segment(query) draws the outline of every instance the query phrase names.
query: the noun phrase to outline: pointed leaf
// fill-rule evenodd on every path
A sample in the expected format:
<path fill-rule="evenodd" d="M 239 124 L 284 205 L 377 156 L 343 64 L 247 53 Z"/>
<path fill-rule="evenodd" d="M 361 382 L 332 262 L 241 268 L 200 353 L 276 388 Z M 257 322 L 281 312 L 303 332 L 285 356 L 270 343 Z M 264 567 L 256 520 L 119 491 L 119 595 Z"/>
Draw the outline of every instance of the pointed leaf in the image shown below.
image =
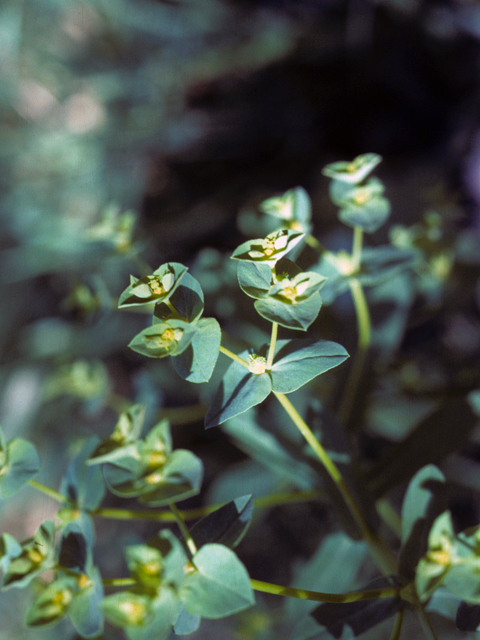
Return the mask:
<path fill-rule="evenodd" d="M 234 552 L 222 545 L 216 544 L 206 544 L 195 555 L 192 562 L 196 570 L 186 575 L 184 582 L 180 589 L 180 598 L 189 612 L 205 618 L 218 619 L 246 609 L 254 604 L 254 596 L 247 571 Z"/>
<path fill-rule="evenodd" d="M 191 452 L 183 449 L 178 449 L 172 453 L 167 463 L 162 469 L 158 483 L 151 482 L 145 485 L 140 494 L 140 502 L 152 506 L 162 506 L 166 505 L 170 502 L 183 500 L 196 494 L 200 491 L 203 475 L 203 465 L 200 459 Z"/>
<path fill-rule="evenodd" d="M 198 281 L 187 272 L 182 277 L 181 283 L 175 290 L 169 299 L 170 303 L 181 317 L 190 323 L 194 323 L 199 319 L 203 312 L 204 306 L 204 297 L 202 289 Z M 167 320 L 172 316 L 173 312 L 170 306 L 164 303 L 156 303 L 154 310 L 154 322 Z"/>
<path fill-rule="evenodd" d="M 254 305 L 258 313 L 264 318 L 271 322 L 275 322 L 282 326 L 287 328 L 306 331 L 317 317 L 322 305 L 322 300 L 319 294 L 315 293 L 311 297 L 304 301 L 294 304 L 284 302 L 276 297 L 267 297 L 256 301 Z"/>
<path fill-rule="evenodd" d="M 68 609 L 73 599 L 75 591 L 77 590 L 77 583 L 76 579 L 69 576 L 64 576 L 49 584 L 36 599 L 27 612 L 25 621 L 28 626 L 40 626 L 56 622 L 66 615 Z"/>
<path fill-rule="evenodd" d="M 128 449 L 128 445 L 132 445 L 140 437 L 143 426 L 145 414 L 145 406 L 137 404 L 130 407 L 127 411 L 123 411 L 120 415 L 114 430 L 110 437 L 99 444 L 86 462 L 87 465 L 91 465 L 106 462 L 110 462 L 120 457 L 124 457 L 135 450 L 135 447 Z"/>
<path fill-rule="evenodd" d="M 237 362 L 232 362 L 213 398 L 205 419 L 205 428 L 210 428 L 221 424 L 230 418 L 240 414 L 261 403 L 271 393 L 272 385 L 270 377 L 267 373 L 259 374 L 253 374 Z"/>
<path fill-rule="evenodd" d="M 331 178 L 353 184 L 358 184 L 370 174 L 376 166 L 380 163 L 382 159 L 380 155 L 373 153 L 367 153 L 358 156 L 352 161 L 339 161 L 328 164 L 322 170 L 322 174 Z"/>
<path fill-rule="evenodd" d="M 237 269 L 237 275 L 239 284 L 242 291 L 251 297 L 258 299 L 267 295 L 273 282 L 271 267 L 267 264 L 244 261 L 239 261 Z"/>
<path fill-rule="evenodd" d="M 157 358 L 161 358 L 169 356 L 178 355 L 188 347 L 194 337 L 196 330 L 195 326 L 181 320 L 175 319 L 163 322 L 156 323 L 142 331 L 133 338 L 128 346 L 134 351 L 148 357 Z"/>
<path fill-rule="evenodd" d="M 250 524 L 253 512 L 253 495 L 248 495 L 237 498 L 213 512 L 203 518 L 190 528 L 190 532 L 196 544 L 199 548 L 208 543 L 218 543 L 233 548 L 238 544 L 245 534 Z"/>
<path fill-rule="evenodd" d="M 87 584 L 81 586 L 80 590 L 76 594 L 70 607 L 68 613 L 73 625 L 81 637 L 86 638 L 93 638 L 98 636 L 102 633 L 104 620 L 103 611 L 101 606 L 104 594 L 102 580 L 99 570 L 95 567 L 91 567 L 88 573 L 87 580 Z"/>
<path fill-rule="evenodd" d="M 289 393 L 296 390 L 317 376 L 342 363 L 349 357 L 347 351 L 340 345 L 331 341 L 294 339 L 292 340 L 280 340 L 277 344 L 277 351 L 271 371 L 272 389 L 278 393 Z"/>
<path fill-rule="evenodd" d="M 170 262 L 162 265 L 150 275 L 139 279 L 131 277 L 131 283 L 120 296 L 118 306 L 125 307 L 164 301 L 168 300 L 179 285 L 180 281 L 188 268 L 179 263 Z"/>
<path fill-rule="evenodd" d="M 187 635 L 194 632 L 199 628 L 201 621 L 201 617 L 197 615 L 189 613 L 185 608 L 183 604 L 181 607 L 180 612 L 176 621 L 173 628 L 173 632 L 177 635 Z"/>
<path fill-rule="evenodd" d="M 221 339 L 221 331 L 220 326 L 214 318 L 201 318 L 195 326 L 196 332 L 191 343 L 183 353 L 172 358 L 172 362 L 177 373 L 186 380 L 193 383 L 201 383 L 208 382 L 213 372 L 218 358 Z"/>
<path fill-rule="evenodd" d="M 97 448 L 99 443 L 99 438 L 94 436 L 87 441 L 81 450 L 77 455 L 69 464 L 61 484 L 61 493 L 74 502 L 78 507 L 87 511 L 96 509 L 102 501 L 105 494 L 105 485 L 101 469 L 97 466 L 93 466 L 87 465 L 87 461 Z"/>

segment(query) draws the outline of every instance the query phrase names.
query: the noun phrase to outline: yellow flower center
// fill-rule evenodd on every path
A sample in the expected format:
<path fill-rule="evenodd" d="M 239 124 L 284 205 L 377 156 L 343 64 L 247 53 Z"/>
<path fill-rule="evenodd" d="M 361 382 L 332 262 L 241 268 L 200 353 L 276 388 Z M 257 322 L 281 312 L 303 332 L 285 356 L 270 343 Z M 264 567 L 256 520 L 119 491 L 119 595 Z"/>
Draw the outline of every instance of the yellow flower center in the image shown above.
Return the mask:
<path fill-rule="evenodd" d="M 136 625 L 141 624 L 145 617 L 146 613 L 146 607 L 143 602 L 135 601 L 130 600 L 119 603 L 118 607 L 120 610 L 128 619 L 129 624 Z"/>
<path fill-rule="evenodd" d="M 151 290 L 153 294 L 157 295 L 161 295 L 165 294 L 165 289 L 157 278 L 154 278 L 149 284 Z"/>
<path fill-rule="evenodd" d="M 369 201 L 371 196 L 370 196 L 367 191 L 363 190 L 357 192 L 353 199 L 355 204 L 360 205 L 362 205 Z"/>

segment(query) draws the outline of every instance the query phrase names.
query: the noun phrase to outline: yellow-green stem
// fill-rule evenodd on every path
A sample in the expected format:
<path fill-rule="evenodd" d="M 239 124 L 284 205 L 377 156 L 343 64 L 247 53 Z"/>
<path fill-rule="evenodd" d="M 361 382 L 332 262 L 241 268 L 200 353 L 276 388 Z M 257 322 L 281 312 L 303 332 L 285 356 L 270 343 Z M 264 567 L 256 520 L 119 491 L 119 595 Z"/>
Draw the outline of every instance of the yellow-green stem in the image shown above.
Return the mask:
<path fill-rule="evenodd" d="M 221 353 L 222 353 L 233 360 L 244 366 L 248 369 L 248 363 L 234 353 L 222 346 L 221 345 L 219 349 Z"/>
<path fill-rule="evenodd" d="M 91 512 L 90 515 L 107 519 L 128 520 L 145 520 L 161 522 L 175 522 L 176 519 L 171 511 L 158 511 L 160 512 L 109 508 L 101 508 Z M 326 496 L 323 489 L 316 489 L 314 490 L 296 491 L 288 493 L 281 493 L 269 495 L 255 499 L 253 504 L 257 508 L 262 508 L 292 503 L 296 503 L 319 499 Z M 184 521 L 195 520 L 203 517 L 219 509 L 224 504 L 217 504 L 188 510 L 184 510 L 179 512 Z"/>
<path fill-rule="evenodd" d="M 278 323 L 272 322 L 271 337 L 268 353 L 266 366 L 267 370 L 271 369 L 273 362 L 278 332 Z"/>
<path fill-rule="evenodd" d="M 126 587 L 135 585 L 138 583 L 132 578 L 116 578 L 112 579 L 102 579 L 102 584 L 107 587 Z"/>
<path fill-rule="evenodd" d="M 30 480 L 28 484 L 37 490 L 48 496 L 54 500 L 62 504 L 66 502 L 73 502 L 67 498 L 60 493 L 53 489 L 34 480 Z"/>
<path fill-rule="evenodd" d="M 394 597 L 399 595 L 399 587 L 388 587 L 381 589 L 369 590 L 339 594 L 325 593 L 293 588 L 264 582 L 252 579 L 250 584 L 254 590 L 261 592 L 319 602 L 344 603 L 361 601 L 371 599 Z"/>
<path fill-rule="evenodd" d="M 425 635 L 428 640 L 438 640 L 438 637 L 432 625 L 431 621 L 424 608 L 422 604 L 418 600 L 413 603 L 414 608 L 419 620 Z"/>
<path fill-rule="evenodd" d="M 360 509 L 337 467 L 288 398 L 283 394 L 274 392 L 274 394 L 320 460 L 329 475 L 336 485 L 360 530 L 365 541 L 370 549 L 371 555 L 381 570 L 388 575 L 396 572 L 396 559 L 393 553 L 383 540 L 371 531 Z"/>
<path fill-rule="evenodd" d="M 402 608 L 401 610 L 396 613 L 394 625 L 391 636 L 390 635 L 390 640 L 399 640 L 402 628 L 404 616 L 404 609 Z"/>
<path fill-rule="evenodd" d="M 348 376 L 343 395 L 338 416 L 339 422 L 344 425 L 348 424 L 354 404 L 358 387 L 361 379 L 367 353 L 371 340 L 371 322 L 368 306 L 361 283 L 355 278 L 350 278 L 348 281 L 354 304 L 357 319 L 358 337 L 358 346 Z"/>
<path fill-rule="evenodd" d="M 183 537 L 192 557 L 197 553 L 197 549 L 194 541 L 188 529 L 185 524 L 184 520 L 181 513 L 173 502 L 169 504 L 169 506 L 181 531 Z"/>
<path fill-rule="evenodd" d="M 361 257 L 363 241 L 363 229 L 358 226 L 354 227 L 353 236 L 352 257 L 351 259 L 352 269 L 354 273 L 358 271 L 360 267 L 361 263 Z"/>

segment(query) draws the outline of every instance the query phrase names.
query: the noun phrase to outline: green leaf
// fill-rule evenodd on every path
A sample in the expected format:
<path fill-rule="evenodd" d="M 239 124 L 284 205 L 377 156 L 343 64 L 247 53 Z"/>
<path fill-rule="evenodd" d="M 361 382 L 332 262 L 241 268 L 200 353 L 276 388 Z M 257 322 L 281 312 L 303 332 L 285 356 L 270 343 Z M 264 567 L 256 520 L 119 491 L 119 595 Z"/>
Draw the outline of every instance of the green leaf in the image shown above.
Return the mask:
<path fill-rule="evenodd" d="M 277 350 L 273 365 L 270 372 L 272 381 L 272 390 L 278 393 L 290 393 L 296 390 L 317 376 L 342 363 L 349 357 L 347 352 L 341 345 L 329 341 L 306 339 L 295 339 L 291 340 L 278 340 L 277 345 Z"/>
<path fill-rule="evenodd" d="M 188 635 L 192 633 L 198 629 L 200 625 L 201 621 L 201 617 L 197 615 L 188 612 L 182 604 L 180 612 L 176 621 L 173 628 L 175 635 Z"/>
<path fill-rule="evenodd" d="M 137 334 L 128 345 L 132 350 L 148 357 L 157 358 L 161 358 L 169 356 L 178 355 L 188 347 L 194 337 L 196 330 L 195 326 L 181 320 L 176 319 L 165 322 L 156 323 Z"/>
<path fill-rule="evenodd" d="M 186 320 L 190 323 L 194 323 L 199 319 L 203 312 L 204 306 L 204 297 L 202 289 L 198 281 L 187 272 L 182 277 L 181 284 L 178 286 L 170 297 L 169 301 L 181 318 Z M 168 305 L 164 303 L 156 303 L 154 310 L 154 322 L 168 320 L 174 313 Z"/>
<path fill-rule="evenodd" d="M 30 583 L 35 577 L 44 571 L 53 567 L 55 552 L 55 526 L 53 521 L 49 520 L 42 523 L 34 536 L 33 542 L 24 546 L 20 554 L 12 559 L 10 556 L 10 562 L 4 564 L 4 573 L 2 581 L 2 589 L 6 589 L 12 587 L 23 587 Z"/>
<path fill-rule="evenodd" d="M 74 597 L 77 588 L 77 582 L 75 578 L 68 576 L 64 576 L 54 581 L 48 585 L 36 599 L 27 612 L 25 621 L 28 626 L 40 626 L 58 622 L 61 618 L 65 616 Z"/>
<path fill-rule="evenodd" d="M 405 496 L 402 508 L 402 547 L 399 560 L 399 574 L 410 580 L 413 579 L 417 565 L 420 559 L 427 551 L 429 534 L 433 523 L 437 516 L 445 510 L 445 478 L 439 469 L 433 465 L 428 465 L 417 472 L 411 481 Z"/>
<path fill-rule="evenodd" d="M 253 512 L 253 495 L 247 495 L 238 498 L 230 502 L 213 512 L 203 518 L 190 528 L 190 532 L 197 546 L 200 547 L 208 543 L 218 543 L 233 548 L 238 544 L 245 534 L 250 524 Z"/>
<path fill-rule="evenodd" d="M 276 297 L 268 297 L 258 300 L 254 304 L 255 308 L 260 315 L 271 322 L 275 322 L 282 326 L 287 328 L 306 331 L 318 315 L 322 305 L 322 300 L 319 294 L 317 293 L 306 300 L 295 305 L 283 301 Z"/>
<path fill-rule="evenodd" d="M 81 577 L 86 581 L 85 585 L 80 578 L 80 587 L 76 594 L 70 607 L 68 613 L 73 625 L 81 637 L 88 638 L 96 637 L 102 633 L 104 620 L 103 611 L 101 607 L 104 593 L 101 575 L 97 567 L 91 567 L 87 575 Z"/>
<path fill-rule="evenodd" d="M 311 221 L 311 206 L 310 199 L 306 191 L 301 187 L 297 187 L 286 192 L 281 196 L 273 197 L 264 200 L 260 205 L 260 210 L 266 213 L 291 223 L 296 222 L 307 224 Z"/>
<path fill-rule="evenodd" d="M 210 428 L 221 424 L 230 418 L 240 414 L 259 404 L 270 394 L 272 387 L 270 376 L 266 373 L 258 374 L 253 374 L 237 362 L 232 362 L 213 398 L 205 419 L 205 428 Z M 239 357 L 247 356 L 246 352 Z"/>
<path fill-rule="evenodd" d="M 124 457 L 135 453 L 136 449 L 134 444 L 140 436 L 142 431 L 145 414 L 145 406 L 138 404 L 130 407 L 127 411 L 123 411 L 120 415 L 114 430 L 109 438 L 101 442 L 92 453 L 86 463 L 87 465 L 91 465 L 114 461 L 115 459 Z"/>
<path fill-rule="evenodd" d="M 239 246 L 234 252 L 231 257 L 232 259 L 249 261 L 256 263 L 263 263 L 273 267 L 279 259 L 283 257 L 289 252 L 304 238 L 305 234 L 300 232 L 287 229 L 282 229 L 268 235 L 263 239 L 249 240 Z"/>
<path fill-rule="evenodd" d="M 333 637 L 340 638 L 344 631 L 345 627 L 350 627 L 355 637 L 360 635 L 383 621 L 396 614 L 404 605 L 400 597 L 391 597 L 345 603 L 324 603 L 315 608 L 310 614 L 316 622 L 326 628 Z M 363 590 L 382 588 L 392 586 L 392 581 L 387 578 L 379 578 L 365 586 Z"/>
<path fill-rule="evenodd" d="M 3 465 L 0 464 L 0 494 L 2 498 L 7 498 L 13 495 L 32 479 L 38 472 L 41 466 L 40 459 L 36 447 L 30 442 L 21 438 L 10 441 L 6 447 L 6 451 L 0 453 L 0 462 L 2 457 L 4 457 Z"/>
<path fill-rule="evenodd" d="M 213 372 L 218 358 L 221 341 L 221 331 L 220 326 L 214 318 L 201 318 L 195 326 L 196 330 L 191 343 L 181 354 L 172 358 L 172 362 L 177 373 L 186 380 L 193 383 L 201 383 L 208 382 Z"/>
<path fill-rule="evenodd" d="M 421 600 L 427 600 L 437 588 L 444 584 L 445 578 L 452 568 L 452 563 L 456 557 L 454 534 L 450 513 L 446 511 L 436 518 L 431 527 L 428 538 L 427 547 L 428 551 L 420 560 L 415 568 L 415 582 L 416 590 Z"/>
<path fill-rule="evenodd" d="M 87 440 L 81 450 L 69 464 L 61 483 L 61 493 L 76 504 L 81 509 L 86 511 L 95 510 L 101 502 L 105 494 L 105 485 L 101 469 L 99 467 L 87 465 L 87 462 L 90 457 L 97 449 L 99 441 L 98 437 L 95 436 Z"/>
<path fill-rule="evenodd" d="M 382 159 L 380 155 L 373 153 L 368 153 L 357 156 L 352 162 L 344 161 L 333 162 L 327 165 L 322 169 L 322 174 L 331 178 L 352 184 L 358 184 L 380 163 Z"/>
<path fill-rule="evenodd" d="M 258 299 L 267 295 L 273 282 L 272 269 L 268 264 L 259 263 L 244 261 L 239 261 L 237 268 L 237 275 L 240 288 L 249 296 Z"/>
<path fill-rule="evenodd" d="M 351 227 L 360 227 L 365 233 L 373 233 L 381 227 L 385 223 L 389 216 L 391 211 L 391 206 L 389 200 L 382 196 L 371 197 L 367 204 L 360 206 L 353 205 L 340 209 L 338 216 L 341 222 Z"/>
<path fill-rule="evenodd" d="M 149 506 L 163 506 L 173 501 L 177 502 L 197 494 L 200 490 L 203 477 L 203 465 L 200 459 L 188 450 L 178 449 L 173 452 L 161 473 L 163 478 L 156 482 L 152 481 L 153 473 L 150 477 L 150 481 L 141 492 L 140 497 L 140 502 Z"/>
<path fill-rule="evenodd" d="M 161 266 L 150 275 L 139 279 L 131 276 L 131 283 L 120 296 L 118 306 L 123 307 L 133 306 L 157 302 L 167 301 L 178 287 L 183 276 L 187 272 L 187 267 L 179 263 L 170 262 Z"/>
<path fill-rule="evenodd" d="M 7 533 L 3 533 L 0 538 L 0 569 L 5 572 L 10 564 L 11 560 L 19 556 L 22 552 L 22 546 L 14 537 Z"/>
<path fill-rule="evenodd" d="M 192 561 L 196 570 L 186 575 L 184 582 L 180 589 L 180 598 L 189 612 L 205 618 L 214 619 L 225 617 L 243 610 L 253 605 L 255 602 L 249 576 L 245 568 L 233 551 L 222 545 L 216 544 L 206 544 L 195 555 Z"/>

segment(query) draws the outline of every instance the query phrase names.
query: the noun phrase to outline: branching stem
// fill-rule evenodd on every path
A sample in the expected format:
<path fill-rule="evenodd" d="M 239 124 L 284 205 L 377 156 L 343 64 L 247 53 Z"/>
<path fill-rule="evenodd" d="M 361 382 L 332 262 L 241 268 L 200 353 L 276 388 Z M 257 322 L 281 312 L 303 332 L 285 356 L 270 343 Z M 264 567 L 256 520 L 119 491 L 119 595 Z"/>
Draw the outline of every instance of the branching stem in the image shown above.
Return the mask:
<path fill-rule="evenodd" d="M 220 352 L 245 367 L 248 368 L 248 362 L 244 360 L 231 351 L 222 346 L 220 346 Z"/>
<path fill-rule="evenodd" d="M 191 553 L 192 557 L 197 553 L 197 549 L 194 541 L 185 523 L 181 513 L 173 502 L 169 504 L 170 511 L 171 510 L 180 529 L 183 537 L 190 553 Z"/>
<path fill-rule="evenodd" d="M 73 502 L 67 498 L 63 495 L 55 490 L 47 486 L 32 479 L 27 483 L 31 486 L 42 493 L 48 496 L 54 500 L 62 504 L 69 502 Z"/>

